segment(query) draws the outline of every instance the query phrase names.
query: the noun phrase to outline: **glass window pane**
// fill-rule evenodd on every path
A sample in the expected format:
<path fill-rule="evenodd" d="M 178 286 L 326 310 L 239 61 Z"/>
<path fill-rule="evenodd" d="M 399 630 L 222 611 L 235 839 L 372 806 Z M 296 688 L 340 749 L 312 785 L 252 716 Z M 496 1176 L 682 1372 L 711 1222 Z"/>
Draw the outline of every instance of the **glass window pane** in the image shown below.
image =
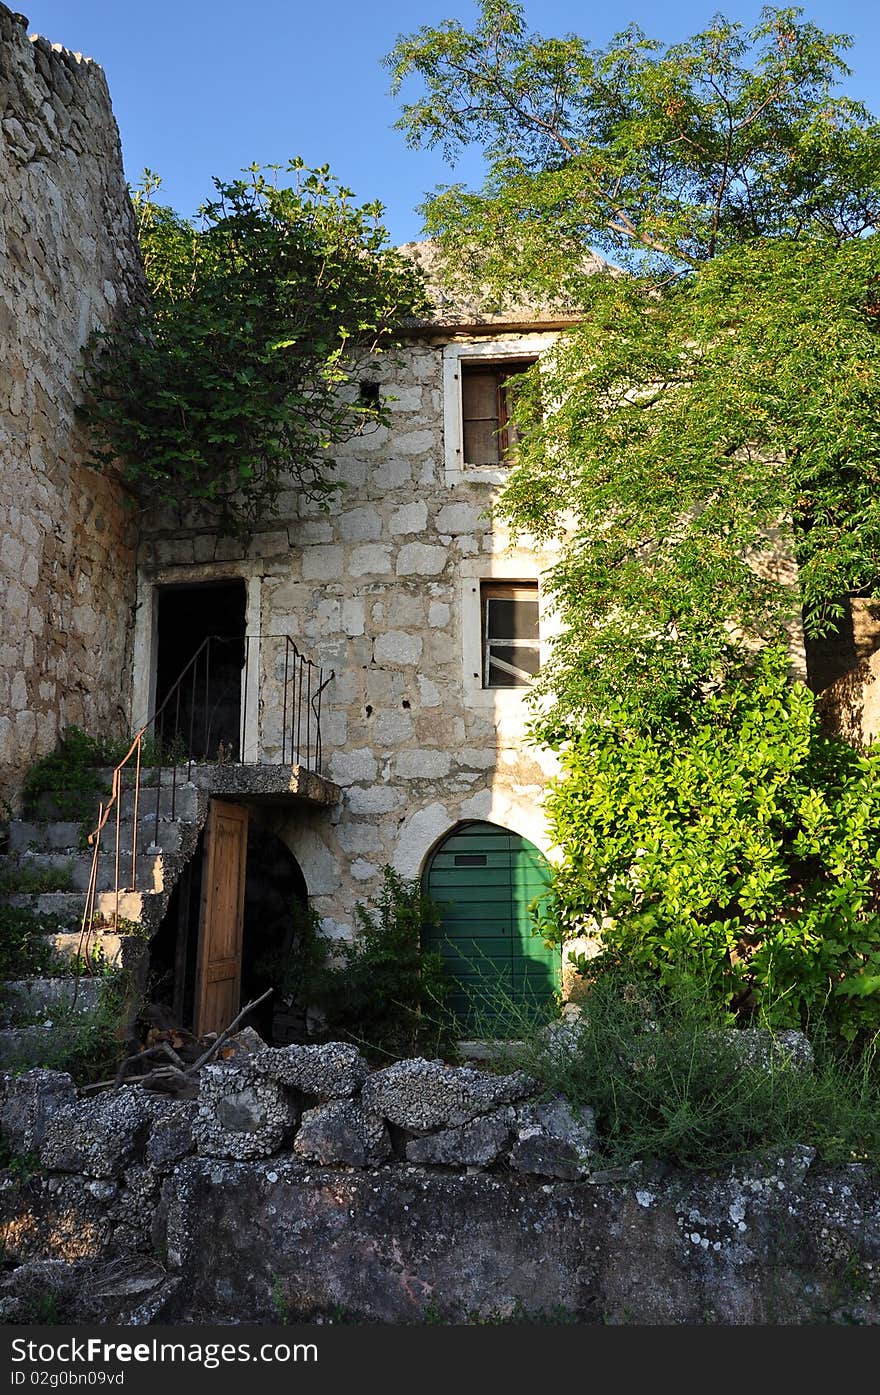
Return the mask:
<path fill-rule="evenodd" d="M 537 675 L 540 666 L 539 649 L 524 645 L 510 646 L 494 643 L 489 643 L 488 686 L 495 687 L 511 687 L 526 686 Z"/>
<path fill-rule="evenodd" d="M 509 640 L 514 639 L 538 642 L 539 637 L 537 598 L 533 601 L 523 598 L 506 598 L 490 596 L 487 600 L 487 638 L 491 640 Z"/>

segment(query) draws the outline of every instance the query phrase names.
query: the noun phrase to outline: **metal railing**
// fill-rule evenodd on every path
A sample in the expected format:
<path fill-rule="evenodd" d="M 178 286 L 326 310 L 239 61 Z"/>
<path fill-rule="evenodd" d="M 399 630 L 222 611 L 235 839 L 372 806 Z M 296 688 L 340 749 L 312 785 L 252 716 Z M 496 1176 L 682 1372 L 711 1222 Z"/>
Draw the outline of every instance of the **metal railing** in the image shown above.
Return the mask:
<path fill-rule="evenodd" d="M 233 637 L 212 635 L 205 638 L 167 691 L 158 693 L 155 711 L 136 733 L 126 754 L 114 769 L 108 800 L 100 805 L 97 824 L 88 839 L 93 854 L 80 933 L 79 953 L 82 958 L 94 922 L 102 835 L 113 814 L 115 819 L 114 862 L 114 927 L 118 928 L 121 895 L 137 888 L 138 838 L 141 801 L 152 793 L 152 784 L 144 785 L 141 772 L 149 767 L 156 785 L 153 846 L 158 849 L 163 792 L 170 795 L 170 819 L 176 816 L 178 787 L 185 767 L 188 783 L 195 762 L 250 765 L 265 763 L 300 766 L 320 775 L 322 758 L 321 713 L 323 692 L 334 676 L 304 655 L 290 636 Z M 123 795 L 132 795 L 131 872 L 129 886 L 121 885 Z M 280 727 L 265 737 L 264 727 L 280 714 Z"/>

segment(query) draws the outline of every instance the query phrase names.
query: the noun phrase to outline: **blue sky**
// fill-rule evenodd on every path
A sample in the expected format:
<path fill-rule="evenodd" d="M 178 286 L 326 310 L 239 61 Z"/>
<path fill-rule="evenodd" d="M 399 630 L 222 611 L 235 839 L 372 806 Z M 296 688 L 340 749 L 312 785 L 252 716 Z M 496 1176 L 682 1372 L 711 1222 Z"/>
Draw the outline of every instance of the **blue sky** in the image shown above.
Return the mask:
<path fill-rule="evenodd" d="M 438 154 L 407 150 L 402 133 L 392 129 L 398 112 L 381 61 L 399 34 L 449 17 L 472 21 L 477 6 L 464 0 L 261 0 L 248 5 L 232 0 L 22 0 L 32 31 L 93 57 L 105 67 L 121 135 L 127 176 L 133 183 L 146 165 L 162 174 L 167 202 L 189 215 L 210 192 L 212 175 L 232 178 L 249 162 L 283 162 L 295 154 L 314 164 L 326 163 L 364 201 L 378 197 L 387 207 L 386 223 L 396 243 L 418 236 L 421 223 L 415 209 L 427 190 L 453 177 L 476 182 L 480 173 L 476 157 L 463 160 L 452 177 Z M 600 46 L 632 19 L 661 40 L 673 42 L 701 29 L 716 9 L 749 23 L 760 13 L 760 3 L 720 3 L 671 0 L 662 5 L 633 0 L 607 7 L 568 0 L 535 0 L 525 5 L 531 25 L 547 34 L 576 31 Z M 804 6 L 806 15 L 824 29 L 851 34 L 856 41 L 848 60 L 854 71 L 847 89 L 880 113 L 880 7 L 875 0 L 820 0 Z"/>

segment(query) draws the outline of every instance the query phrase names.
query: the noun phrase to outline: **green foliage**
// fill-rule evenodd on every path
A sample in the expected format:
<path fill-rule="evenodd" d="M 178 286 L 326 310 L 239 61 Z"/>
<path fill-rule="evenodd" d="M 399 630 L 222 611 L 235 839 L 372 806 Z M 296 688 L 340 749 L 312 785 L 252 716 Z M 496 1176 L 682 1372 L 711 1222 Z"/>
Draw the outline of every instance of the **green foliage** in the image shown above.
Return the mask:
<path fill-rule="evenodd" d="M 66 926 L 58 917 L 38 914 L 26 909 L 0 904 L 0 981 L 31 976 L 54 976 L 68 967 L 57 953 L 50 939 L 51 934 L 62 931 Z"/>
<path fill-rule="evenodd" d="M 880 237 L 833 245 L 776 240 L 733 249 L 661 295 L 640 278 L 595 278 L 587 321 L 567 335 L 541 366 L 540 391 L 559 405 L 541 421 L 525 391 L 516 409 L 523 421 L 518 459 L 499 507 L 512 524 L 544 537 L 573 530 L 549 584 L 565 628 L 544 681 L 561 714 L 601 712 L 612 701 L 653 722 L 738 662 L 737 634 L 759 641 L 783 636 L 802 608 L 809 634 L 827 633 L 841 616 L 841 594 L 876 585 L 880 552 L 880 412 L 880 323 L 875 304 L 880 267 Z"/>
<path fill-rule="evenodd" d="M 294 175 L 292 186 L 278 184 L 279 166 L 250 166 L 245 179 L 215 182 L 216 196 L 202 207 L 198 226 L 153 201 L 161 181 L 148 170 L 133 199 L 151 302 L 128 308 L 111 329 L 95 333 L 87 351 L 88 404 L 84 410 L 97 440 L 93 464 L 112 469 L 121 457 L 124 471 L 144 501 L 170 505 L 195 501 L 216 506 L 220 525 L 232 529 L 273 508 L 280 489 L 297 487 L 318 498 L 339 487 L 332 477 L 332 447 L 377 422 L 376 409 L 355 400 L 358 365 L 367 355 L 389 347 L 404 320 L 423 307 L 421 284 L 412 265 L 387 245 L 379 204 L 353 205 L 351 192 L 338 184 L 324 167 L 312 171 L 294 159 L 284 172 Z"/>
<path fill-rule="evenodd" d="M 110 790 L 99 774 L 99 767 L 114 763 L 107 743 L 86 733 L 76 726 L 68 726 L 62 736 L 55 751 L 42 758 L 29 770 L 22 788 L 22 804 L 25 817 L 37 818 L 43 815 L 48 804 L 54 812 L 54 817 L 69 820 L 78 820 L 95 817 L 99 798 Z"/>
<path fill-rule="evenodd" d="M 763 1065 L 741 1052 L 727 1014 L 696 979 L 681 979 L 664 991 L 654 980 L 619 971 L 602 975 L 583 1000 L 583 1016 L 577 1026 L 556 1024 L 555 1033 L 531 1033 L 514 1019 L 509 1030 L 527 1039 L 499 1065 L 504 1070 L 515 1064 L 534 1074 L 551 1094 L 562 1093 L 575 1106 L 592 1106 L 596 1112 L 599 1168 L 659 1161 L 700 1170 L 719 1167 L 797 1145 L 814 1146 L 822 1158 L 834 1164 L 862 1160 L 880 1168 L 880 1076 L 875 1035 L 857 1052 L 843 1055 L 818 1023 L 812 1035 L 815 1063 L 812 1070 L 801 1070 L 780 1047 Z"/>
<path fill-rule="evenodd" d="M 3 1136 L 0 1140 L 0 1168 L 10 1172 L 15 1182 L 23 1183 L 40 1170 L 40 1160 L 38 1152 L 17 1153 L 12 1152 L 6 1139 Z"/>
<path fill-rule="evenodd" d="M 412 146 L 441 146 L 450 161 L 466 145 L 481 147 L 488 170 L 483 188 L 475 193 L 457 185 L 434 194 L 425 208 L 429 232 L 442 235 L 452 265 L 502 296 L 516 286 L 554 295 L 560 286 L 579 293 L 584 279 L 583 253 L 594 246 L 640 274 L 694 267 L 729 247 L 767 237 L 815 236 L 840 241 L 874 226 L 880 206 L 877 166 L 878 133 L 863 105 L 834 91 L 848 70 L 841 56 L 852 39 L 820 31 L 795 8 L 766 8 L 753 29 L 716 14 L 705 31 L 667 47 L 632 25 L 599 50 L 575 34 L 549 39 L 528 30 L 523 7 L 508 0 L 480 0 L 478 21 L 471 31 L 455 20 L 400 38 L 388 61 L 396 91 L 410 78 L 418 79 L 422 93 L 405 105 L 399 122 Z"/>
<path fill-rule="evenodd" d="M 878 129 L 862 106 L 837 92 L 848 38 L 823 33 L 792 9 L 768 9 L 752 31 L 718 16 L 703 33 L 668 49 L 631 27 L 600 51 L 574 35 L 549 40 L 528 32 L 520 6 L 485 0 L 472 33 L 455 22 L 400 40 L 391 60 L 396 82 L 419 77 L 424 90 L 400 118 L 413 144 L 480 145 L 490 168 L 482 191 L 443 191 L 426 206 L 429 228 L 441 237 L 451 275 L 483 287 L 491 304 L 515 292 L 547 304 L 562 292 L 585 317 L 527 377 L 515 408 L 519 431 L 517 461 L 499 507 L 513 528 L 569 540 L 547 583 L 564 625 L 541 689 L 560 721 L 597 716 L 610 702 L 654 722 L 738 663 L 737 637 L 779 638 L 802 607 L 810 633 L 825 634 L 842 615 L 841 594 L 875 585 L 880 527 L 877 483 L 880 466 L 880 318 L 877 313 L 878 245 Z M 597 246 L 632 274 L 619 276 L 588 258 Z"/>
<path fill-rule="evenodd" d="M 354 939 L 339 946 L 341 962 L 315 971 L 309 983 L 309 1000 L 325 1015 L 328 1033 L 353 1040 L 379 1056 L 402 1057 L 421 1054 L 450 1054 L 453 1049 L 453 1023 L 444 1006 L 448 985 L 439 954 L 422 949 L 423 928 L 437 923 L 436 907 L 423 895 L 418 882 L 409 882 L 386 866 L 382 890 L 372 905 L 358 904 L 355 909 L 357 932 Z"/>
<path fill-rule="evenodd" d="M 552 828 L 566 855 L 556 883 L 556 923 L 541 927 L 556 938 L 587 931 L 601 934 L 602 953 L 581 967 L 593 979 L 622 966 L 672 984 L 685 972 L 707 982 L 718 1006 L 760 1011 L 772 1026 L 802 1026 L 818 1015 L 849 1039 L 880 1024 L 880 750 L 862 756 L 841 740 L 823 734 L 811 692 L 788 679 L 786 651 L 768 647 L 748 672 L 657 730 L 628 728 L 619 713 L 584 729 L 560 750 L 565 777 L 552 786 L 547 804 Z"/>
<path fill-rule="evenodd" d="M 51 1009 L 42 1011 L 37 1021 L 43 1022 L 50 1016 L 52 1030 L 47 1030 L 38 1050 L 39 1065 L 50 1069 L 68 1071 L 80 1086 L 113 1077 L 125 1053 L 120 1024 L 125 1014 L 126 999 L 131 990 L 129 976 L 119 969 L 101 973 L 101 990 L 95 1006 L 83 1011 L 82 1004 L 55 1003 Z M 26 1070 L 35 1064 L 35 1047 L 29 1042 L 22 1046 L 19 1058 L 11 1047 L 7 1053 L 7 1070 Z M 17 1021 L 15 1026 L 26 1026 L 25 1022 Z"/>
<path fill-rule="evenodd" d="M 34 894 L 69 891 L 73 888 L 72 875 L 72 864 L 68 861 L 64 867 L 29 867 L 25 865 L 10 866 L 0 871 L 0 895 L 19 894 Z"/>

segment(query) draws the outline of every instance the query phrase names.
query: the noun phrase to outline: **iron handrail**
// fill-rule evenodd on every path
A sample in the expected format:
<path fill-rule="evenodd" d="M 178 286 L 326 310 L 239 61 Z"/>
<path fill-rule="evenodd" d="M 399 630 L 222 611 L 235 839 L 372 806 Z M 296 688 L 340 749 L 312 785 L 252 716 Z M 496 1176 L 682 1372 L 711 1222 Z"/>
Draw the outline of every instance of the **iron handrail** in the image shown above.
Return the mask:
<path fill-rule="evenodd" d="M 180 739 L 180 709 L 184 683 L 192 674 L 187 751 L 187 782 L 191 779 L 194 754 L 194 731 L 199 661 L 205 656 L 205 698 L 203 758 L 208 753 L 210 732 L 209 705 L 211 644 L 244 643 L 239 731 L 239 764 L 259 764 L 261 744 L 258 730 L 254 760 L 246 760 L 248 694 L 250 690 L 252 641 L 257 647 L 257 684 L 259 690 L 260 670 L 259 649 L 263 640 L 279 639 L 285 641 L 282 709 L 281 764 L 287 764 L 288 744 L 291 764 L 311 766 L 314 727 L 314 771 L 320 773 L 322 757 L 321 718 L 321 696 L 335 674 L 332 670 L 326 678 L 324 669 L 302 653 L 290 635 L 232 636 L 211 635 L 204 638 L 156 709 L 137 731 L 123 759 L 114 768 L 108 802 L 100 804 L 97 825 L 87 838 L 93 852 L 77 955 L 82 962 L 94 921 L 102 834 L 115 808 L 114 889 L 114 926 L 119 925 L 122 793 L 124 772 L 134 757 L 133 818 L 130 891 L 137 886 L 138 831 L 144 739 L 174 703 L 175 725 L 172 745 L 171 818 L 175 818 L 178 769 L 174 746 Z M 156 798 L 154 846 L 158 847 L 162 789 L 164 733 L 159 736 L 158 762 L 155 766 Z M 293 703 L 288 701 L 293 666 Z M 303 690 L 305 686 L 305 725 L 303 726 Z M 288 708 L 292 714 L 288 733 Z"/>

